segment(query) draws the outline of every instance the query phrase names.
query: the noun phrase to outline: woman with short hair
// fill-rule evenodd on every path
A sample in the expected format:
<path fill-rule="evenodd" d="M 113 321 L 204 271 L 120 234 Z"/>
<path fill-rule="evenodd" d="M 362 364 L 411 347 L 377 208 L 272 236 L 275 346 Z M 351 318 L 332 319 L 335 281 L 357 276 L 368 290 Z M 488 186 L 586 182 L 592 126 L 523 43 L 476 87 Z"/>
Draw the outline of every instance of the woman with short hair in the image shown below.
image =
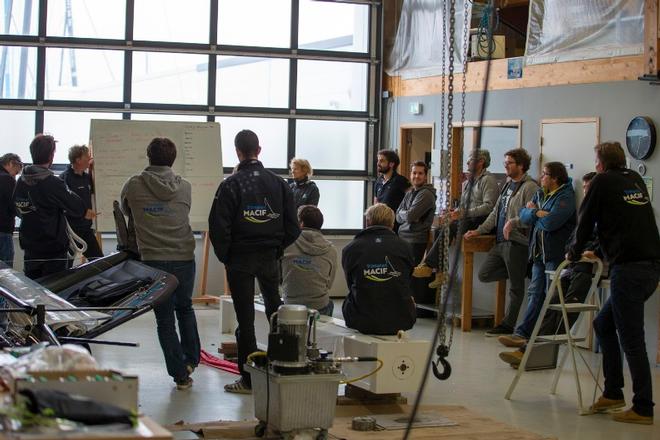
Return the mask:
<path fill-rule="evenodd" d="M 320 196 L 318 187 L 314 182 L 309 180 L 313 173 L 313 170 L 309 162 L 305 159 L 297 158 L 293 158 L 290 163 L 291 176 L 293 177 L 293 181 L 290 185 L 294 198 L 294 202 L 296 209 L 304 205 L 318 206 Z"/>

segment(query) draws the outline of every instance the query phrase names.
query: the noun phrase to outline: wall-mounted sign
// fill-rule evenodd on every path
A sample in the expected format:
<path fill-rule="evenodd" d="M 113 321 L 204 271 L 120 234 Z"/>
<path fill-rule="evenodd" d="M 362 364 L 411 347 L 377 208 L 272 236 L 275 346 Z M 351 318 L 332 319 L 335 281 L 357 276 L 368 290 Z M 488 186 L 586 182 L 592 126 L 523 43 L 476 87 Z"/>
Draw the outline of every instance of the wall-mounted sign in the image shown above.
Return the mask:
<path fill-rule="evenodd" d="M 523 74 L 523 60 L 522 56 L 517 58 L 508 58 L 507 79 L 517 79 L 522 78 Z"/>

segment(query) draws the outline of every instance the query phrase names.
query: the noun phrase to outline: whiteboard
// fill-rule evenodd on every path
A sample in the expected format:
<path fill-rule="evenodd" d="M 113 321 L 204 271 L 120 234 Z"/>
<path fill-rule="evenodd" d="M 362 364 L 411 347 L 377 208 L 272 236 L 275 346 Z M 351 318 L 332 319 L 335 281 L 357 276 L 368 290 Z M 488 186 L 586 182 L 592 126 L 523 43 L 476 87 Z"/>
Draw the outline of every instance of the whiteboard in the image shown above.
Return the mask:
<path fill-rule="evenodd" d="M 115 232 L 115 225 L 112 213 L 113 200 L 118 200 L 124 183 L 132 176 L 140 173 L 148 164 L 146 153 L 147 146 L 154 137 L 166 137 L 172 140 L 177 148 L 177 157 L 172 167 L 174 172 L 189 181 L 192 187 L 192 199 L 190 215 L 190 223 L 193 231 L 206 231 L 208 227 L 208 217 L 216 189 L 223 178 L 221 157 L 220 126 L 218 122 L 192 122 L 109 120 L 92 119 L 90 126 L 90 145 L 93 153 L 96 209 L 100 214 L 96 220 L 96 227 L 98 232 Z"/>

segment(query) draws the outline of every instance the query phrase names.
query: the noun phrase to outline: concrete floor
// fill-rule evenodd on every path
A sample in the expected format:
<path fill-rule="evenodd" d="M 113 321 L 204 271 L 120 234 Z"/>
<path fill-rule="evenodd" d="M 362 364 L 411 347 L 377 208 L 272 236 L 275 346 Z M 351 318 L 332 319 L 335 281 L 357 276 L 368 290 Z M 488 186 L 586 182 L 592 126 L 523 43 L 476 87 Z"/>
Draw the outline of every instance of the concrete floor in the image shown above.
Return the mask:
<path fill-rule="evenodd" d="M 654 426 L 640 426 L 612 422 L 607 415 L 578 416 L 576 410 L 576 393 L 572 370 L 567 368 L 561 377 L 557 394 L 553 396 L 549 394 L 553 370 L 531 372 L 524 375 L 510 402 L 503 397 L 515 373 L 509 366 L 500 361 L 496 354 L 503 349 L 493 338 L 484 338 L 483 329 L 464 334 L 456 330 L 450 360 L 454 372 L 448 381 L 440 382 L 431 376 L 424 394 L 423 403 L 461 405 L 486 416 L 524 429 L 562 439 L 620 439 L 624 440 L 660 439 L 660 415 Z M 236 376 L 201 365 L 194 373 L 194 385 L 191 390 L 177 391 L 166 372 L 162 355 L 156 336 L 153 313 L 148 313 L 104 335 L 102 339 L 140 342 L 140 348 L 93 346 L 93 353 L 103 367 L 117 369 L 140 377 L 140 411 L 162 424 L 170 424 L 178 421 L 197 422 L 220 420 L 240 420 L 253 418 L 253 401 L 251 396 L 234 395 L 223 392 L 223 385 L 235 380 Z M 203 349 L 217 355 L 217 347 L 220 341 L 218 309 L 196 308 Z M 434 321 L 421 318 L 411 332 L 416 337 L 431 337 Z M 586 368 L 581 367 L 585 399 L 591 399 L 593 391 Z M 654 368 L 654 401 L 660 402 L 660 368 Z M 597 355 L 583 351 L 586 357 L 596 365 Z M 628 401 L 632 398 L 629 383 L 625 393 Z M 180 434 L 175 438 L 195 438 L 194 435 Z M 340 318 L 341 308 L 335 307 L 336 315 Z M 414 401 L 414 395 L 408 395 L 409 403 Z"/>

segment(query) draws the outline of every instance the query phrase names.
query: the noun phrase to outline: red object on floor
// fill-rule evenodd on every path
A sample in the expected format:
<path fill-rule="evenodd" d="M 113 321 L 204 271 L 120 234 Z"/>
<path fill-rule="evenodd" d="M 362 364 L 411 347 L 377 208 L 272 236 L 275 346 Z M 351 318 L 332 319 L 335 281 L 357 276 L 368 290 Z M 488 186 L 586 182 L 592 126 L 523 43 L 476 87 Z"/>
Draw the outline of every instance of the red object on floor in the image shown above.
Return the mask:
<path fill-rule="evenodd" d="M 221 359 L 209 353 L 204 350 L 201 350 L 200 363 L 208 366 L 232 373 L 237 375 L 240 374 L 238 367 L 236 363 Z"/>

